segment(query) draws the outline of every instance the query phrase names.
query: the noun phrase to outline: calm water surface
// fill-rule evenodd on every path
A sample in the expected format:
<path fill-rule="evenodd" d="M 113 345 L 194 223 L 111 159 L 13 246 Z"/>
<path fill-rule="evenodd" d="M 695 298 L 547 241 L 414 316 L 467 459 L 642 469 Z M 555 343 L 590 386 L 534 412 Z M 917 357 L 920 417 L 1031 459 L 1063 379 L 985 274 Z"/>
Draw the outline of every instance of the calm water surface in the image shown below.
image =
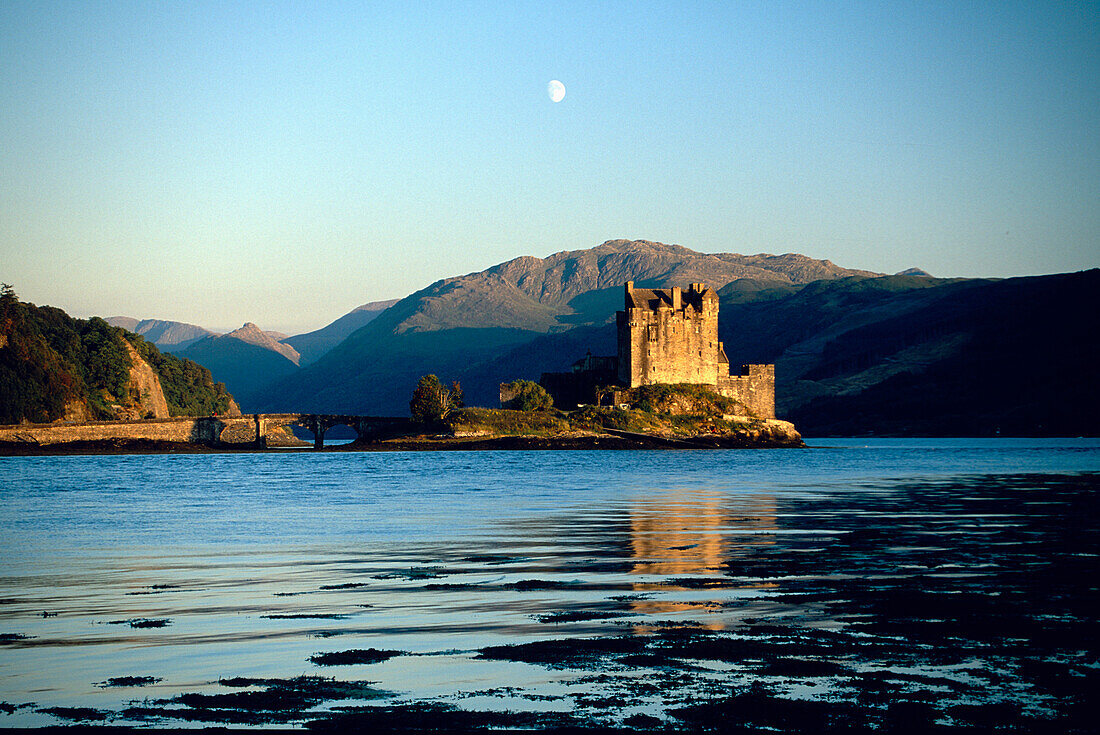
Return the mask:
<path fill-rule="evenodd" d="M 733 716 L 767 729 L 826 717 L 873 728 L 903 717 L 947 727 L 1059 720 L 1068 731 L 1086 720 L 1088 692 L 1096 683 L 1100 440 L 901 440 L 816 440 L 808 450 L 366 453 L 0 457 L 0 727 L 83 722 L 158 725 L 299 725 L 324 716 L 508 713 L 526 723 L 705 727 Z M 760 703 L 781 701 L 803 720 L 767 718 Z M 334 665 L 324 654 L 352 652 Z"/>

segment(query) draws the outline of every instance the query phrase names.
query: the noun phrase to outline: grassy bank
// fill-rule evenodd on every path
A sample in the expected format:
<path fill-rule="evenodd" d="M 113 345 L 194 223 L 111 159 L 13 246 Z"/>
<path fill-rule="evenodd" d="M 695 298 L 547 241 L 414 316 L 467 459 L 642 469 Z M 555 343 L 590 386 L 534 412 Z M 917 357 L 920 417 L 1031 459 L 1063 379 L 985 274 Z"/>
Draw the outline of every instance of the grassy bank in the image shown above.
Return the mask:
<path fill-rule="evenodd" d="M 660 440 L 693 440 L 702 438 L 733 441 L 739 445 L 746 442 L 760 441 L 770 444 L 801 445 L 801 437 L 788 422 L 747 417 L 729 417 L 713 413 L 685 414 L 610 407 L 587 406 L 572 412 L 549 411 L 541 412 L 525 412 L 499 409 L 465 408 L 453 413 L 439 429 L 458 438 L 487 437 L 579 438 L 606 435 L 622 436 L 643 435 Z"/>

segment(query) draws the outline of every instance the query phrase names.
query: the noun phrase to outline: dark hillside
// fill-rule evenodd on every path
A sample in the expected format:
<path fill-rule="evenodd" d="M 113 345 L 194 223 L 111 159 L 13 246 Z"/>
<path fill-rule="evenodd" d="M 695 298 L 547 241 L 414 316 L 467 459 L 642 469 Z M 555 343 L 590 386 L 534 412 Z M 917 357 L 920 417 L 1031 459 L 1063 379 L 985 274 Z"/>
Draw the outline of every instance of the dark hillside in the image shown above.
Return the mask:
<path fill-rule="evenodd" d="M 498 401 L 500 383 L 520 378 L 537 381 L 543 372 L 569 372 L 573 363 L 590 351 L 594 355 L 615 355 L 617 350 L 615 325 L 611 323 L 598 326 L 582 326 L 565 332 L 539 336 L 485 362 L 466 368 L 456 375 L 464 389 L 468 404 L 495 407 Z"/>
<path fill-rule="evenodd" d="M 231 393 L 237 397 L 243 411 L 250 412 L 256 408 L 248 402 L 248 396 L 257 389 L 298 370 L 297 366 L 285 356 L 263 346 L 252 344 L 228 335 L 217 335 L 197 341 L 178 354 L 182 357 L 191 360 L 208 368 L 216 380 L 224 384 Z"/>
<path fill-rule="evenodd" d="M 719 333 L 732 362 L 776 362 L 792 346 L 799 345 L 787 358 L 794 361 L 799 354 L 816 355 L 833 335 L 903 314 L 939 300 L 944 294 L 943 288 L 974 288 L 983 281 L 938 279 L 909 276 L 885 276 L 873 278 L 851 278 L 816 282 L 784 294 L 765 293 L 760 300 L 746 299 L 739 294 L 733 299 L 721 297 Z"/>
<path fill-rule="evenodd" d="M 402 416 L 408 414 L 409 399 L 420 376 L 432 371 L 449 381 L 480 359 L 489 360 L 518 344 L 528 342 L 537 334 L 525 330 L 498 328 L 460 328 L 437 331 L 410 331 L 400 334 L 389 333 L 376 326 L 382 319 L 376 319 L 354 335 L 315 363 L 265 389 L 260 396 L 242 398 L 249 406 L 262 405 L 264 411 L 308 411 Z M 495 405 L 495 391 L 490 405 Z"/>
<path fill-rule="evenodd" d="M 1096 294 L 1100 292 L 1100 269 L 1080 273 L 986 282 L 948 289 L 939 300 L 892 319 L 884 319 L 837 336 L 826 344 L 816 365 L 795 378 L 792 392 L 797 398 L 799 382 L 819 383 L 829 391 L 792 407 L 788 414 L 806 434 L 848 434 L 864 432 L 922 435 L 1100 435 L 1100 387 L 1097 383 L 1100 333 L 1095 314 Z M 860 379 L 877 368 L 884 378 L 860 388 Z M 889 372 L 880 366 L 894 362 Z"/>
<path fill-rule="evenodd" d="M 308 333 L 287 337 L 282 342 L 291 346 L 300 354 L 300 364 L 304 366 L 315 361 L 342 341 L 348 336 L 374 319 L 386 309 L 395 304 L 398 300 L 367 302 L 322 328 Z"/>

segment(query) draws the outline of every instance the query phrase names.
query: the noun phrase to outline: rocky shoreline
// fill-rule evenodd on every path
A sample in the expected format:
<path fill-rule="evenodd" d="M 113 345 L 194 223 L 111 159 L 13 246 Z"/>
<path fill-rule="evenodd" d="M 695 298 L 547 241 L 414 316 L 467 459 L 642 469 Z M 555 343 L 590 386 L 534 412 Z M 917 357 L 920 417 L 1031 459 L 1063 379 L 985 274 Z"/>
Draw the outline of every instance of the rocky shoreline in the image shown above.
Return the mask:
<path fill-rule="evenodd" d="M 44 444 L 0 442 L 0 456 L 42 456 L 182 453 L 195 454 L 298 452 L 415 451 L 540 450 L 613 450 L 767 448 L 796 448 L 806 446 L 797 431 L 788 422 L 770 421 L 761 430 L 731 434 L 703 434 L 685 437 L 620 431 L 600 432 L 572 432 L 555 435 L 526 435 L 484 434 L 469 436 L 443 434 L 404 436 L 375 441 L 333 445 L 315 451 L 307 442 L 294 446 L 257 447 L 251 444 L 213 446 L 197 443 L 131 439 L 115 439 Z"/>

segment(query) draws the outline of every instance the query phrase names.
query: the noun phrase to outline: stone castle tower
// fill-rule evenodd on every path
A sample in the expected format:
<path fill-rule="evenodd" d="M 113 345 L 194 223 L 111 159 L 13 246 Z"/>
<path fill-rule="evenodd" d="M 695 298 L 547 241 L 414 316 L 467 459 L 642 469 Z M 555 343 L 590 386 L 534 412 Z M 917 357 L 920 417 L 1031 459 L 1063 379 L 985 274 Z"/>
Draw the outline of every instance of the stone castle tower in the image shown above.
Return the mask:
<path fill-rule="evenodd" d="M 632 280 L 625 283 L 625 310 L 617 313 L 618 339 L 618 378 L 623 385 L 633 387 L 658 383 L 685 383 L 717 385 L 721 373 L 728 375 L 728 360 L 717 337 L 718 313 L 719 308 L 717 295 L 701 283 L 691 283 L 687 291 L 675 286 L 668 290 L 635 288 Z"/>
<path fill-rule="evenodd" d="M 631 280 L 624 285 L 625 309 L 617 313 L 618 341 L 617 378 L 622 385 L 632 387 L 661 383 L 668 384 L 686 383 L 711 386 L 717 392 L 739 401 L 757 417 L 775 418 L 774 365 L 743 365 L 739 374 L 731 375 L 729 360 L 718 337 L 719 300 L 716 293 L 701 283 L 692 283 L 685 292 L 679 286 L 668 289 L 637 289 Z"/>

